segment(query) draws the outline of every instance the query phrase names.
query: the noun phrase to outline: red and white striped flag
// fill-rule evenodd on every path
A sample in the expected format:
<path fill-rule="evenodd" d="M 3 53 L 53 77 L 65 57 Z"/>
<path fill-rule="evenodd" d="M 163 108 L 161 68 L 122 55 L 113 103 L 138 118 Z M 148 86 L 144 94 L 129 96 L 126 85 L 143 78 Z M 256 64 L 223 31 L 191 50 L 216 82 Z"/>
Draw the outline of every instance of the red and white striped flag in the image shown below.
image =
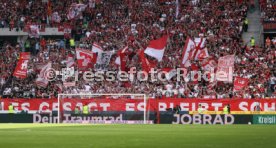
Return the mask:
<path fill-rule="evenodd" d="M 145 50 L 144 53 L 152 57 L 156 58 L 159 62 L 162 61 L 162 60 L 164 53 L 166 45 L 167 45 L 168 35 L 164 35 L 164 36 L 156 40 L 154 40 L 150 41 L 148 46 Z"/>
<path fill-rule="evenodd" d="M 96 43 L 93 43 L 92 50 L 93 53 L 98 53 L 98 54 L 103 52 L 103 50 L 101 46 Z"/>
<path fill-rule="evenodd" d="M 47 87 L 47 86 L 49 82 L 49 76 L 50 72 L 49 70 L 51 69 L 52 65 L 52 63 L 50 62 L 48 63 L 42 67 L 41 71 L 40 69 L 40 74 L 39 74 L 37 79 L 36 80 L 36 85 L 41 87 L 45 87 L 43 88 Z"/>

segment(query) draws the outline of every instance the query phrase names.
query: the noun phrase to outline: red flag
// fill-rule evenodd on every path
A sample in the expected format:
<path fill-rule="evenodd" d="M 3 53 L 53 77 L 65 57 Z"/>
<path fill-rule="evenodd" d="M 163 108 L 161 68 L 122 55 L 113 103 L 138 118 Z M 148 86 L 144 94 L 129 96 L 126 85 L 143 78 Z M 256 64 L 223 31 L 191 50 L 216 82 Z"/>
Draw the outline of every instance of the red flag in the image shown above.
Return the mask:
<path fill-rule="evenodd" d="M 150 42 L 148 46 L 145 50 L 144 53 L 150 56 L 155 58 L 160 62 L 162 60 L 164 53 L 168 38 L 168 35 L 164 35 L 164 36 L 156 40 L 154 40 L 150 41 Z"/>
<path fill-rule="evenodd" d="M 13 75 L 14 76 L 18 78 L 25 79 L 27 76 L 27 70 L 28 64 L 30 57 L 30 53 L 28 52 L 23 52 L 21 53 L 20 54 L 19 60 L 18 62 L 14 72 Z"/>
<path fill-rule="evenodd" d="M 235 77 L 234 83 L 234 87 L 233 91 L 237 91 L 241 90 L 246 87 L 247 87 L 249 83 L 249 79 L 247 78 Z"/>
<path fill-rule="evenodd" d="M 126 65 L 126 52 L 128 48 L 128 46 L 126 46 L 126 47 L 120 50 L 119 50 L 117 54 L 118 54 L 118 56 L 115 61 L 115 62 L 118 66 L 119 64 L 120 66 L 121 71 L 125 71 Z"/>
<path fill-rule="evenodd" d="M 94 53 L 91 51 L 86 50 L 79 48 L 77 48 L 76 51 L 76 56 L 77 60 L 78 68 L 83 70 L 84 69 L 90 68 L 94 67 L 95 62 L 96 64 L 96 60 L 97 58 L 96 53 Z"/>

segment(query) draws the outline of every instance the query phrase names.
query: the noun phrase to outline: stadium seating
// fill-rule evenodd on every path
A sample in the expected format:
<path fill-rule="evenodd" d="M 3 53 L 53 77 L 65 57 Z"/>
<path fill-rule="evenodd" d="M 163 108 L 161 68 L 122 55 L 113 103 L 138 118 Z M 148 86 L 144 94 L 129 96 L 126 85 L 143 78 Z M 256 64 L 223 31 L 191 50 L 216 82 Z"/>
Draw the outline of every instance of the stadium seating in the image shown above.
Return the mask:
<path fill-rule="evenodd" d="M 0 96 L 11 98 L 55 98 L 58 93 L 83 93 L 87 92 L 94 93 L 146 93 L 151 97 L 160 98 L 164 97 L 193 98 L 257 98 L 274 97 L 275 86 L 274 67 L 276 53 L 274 45 L 265 48 L 246 46 L 241 36 L 243 32 L 243 24 L 248 8 L 248 3 L 230 0 L 220 1 L 215 0 L 205 1 L 181 1 L 179 8 L 175 8 L 175 0 L 121 0 L 117 1 L 85 0 L 78 4 L 73 0 L 28 1 L 24 0 L 16 1 L 0 0 L 0 5 L 6 9 L 0 9 L 0 30 L 5 27 L 5 32 L 22 32 L 22 35 L 38 34 L 40 38 L 32 37 L 13 43 L 6 40 L 0 41 Z M 205 46 L 208 50 L 208 56 L 204 59 L 190 59 L 191 66 L 186 67 L 188 72 L 195 70 L 204 72 L 204 62 L 211 60 L 215 61 L 215 66 L 221 56 L 235 55 L 233 76 L 249 79 L 248 83 L 241 91 L 233 91 L 234 83 L 223 82 L 219 81 L 215 82 L 183 80 L 179 81 L 174 77 L 165 82 L 157 81 L 132 81 L 122 82 L 118 80 L 112 82 L 104 81 L 95 81 L 87 82 L 79 79 L 76 83 L 65 83 L 60 80 L 49 81 L 46 86 L 42 86 L 37 83 L 37 79 L 41 74 L 42 65 L 51 62 L 51 67 L 56 71 L 60 71 L 68 65 L 69 57 L 73 57 L 73 61 L 77 60 L 75 48 L 90 51 L 97 45 L 103 52 L 112 53 L 110 60 L 104 69 L 118 72 L 122 67 L 122 58 L 121 64 L 116 63 L 116 58 L 121 55 L 121 49 L 128 48 L 124 54 L 125 60 L 124 70 L 129 71 L 133 66 L 140 70 L 145 70 L 140 53 L 141 49 L 146 49 L 152 40 L 158 39 L 167 34 L 169 39 L 162 60 L 158 61 L 154 58 L 145 54 L 145 58 L 153 64 L 155 69 L 159 70 L 183 68 L 182 59 L 187 38 L 202 37 L 206 38 Z M 28 62 L 27 75 L 24 79 L 14 76 L 21 52 L 31 52 L 31 56 Z M 264 9 L 264 19 L 272 20 L 274 13 L 271 9 Z M 46 27 L 43 33 L 38 31 L 33 32 L 30 26 L 35 24 Z M 60 33 L 54 34 L 50 33 L 49 28 L 55 28 L 56 32 L 63 32 L 60 38 Z M 74 39 L 76 46 L 70 48 L 70 39 Z M 72 68 L 80 71 L 76 61 Z M 95 67 L 86 69 L 94 72 L 99 71 Z M 72 82 L 71 78 L 65 81 Z"/>

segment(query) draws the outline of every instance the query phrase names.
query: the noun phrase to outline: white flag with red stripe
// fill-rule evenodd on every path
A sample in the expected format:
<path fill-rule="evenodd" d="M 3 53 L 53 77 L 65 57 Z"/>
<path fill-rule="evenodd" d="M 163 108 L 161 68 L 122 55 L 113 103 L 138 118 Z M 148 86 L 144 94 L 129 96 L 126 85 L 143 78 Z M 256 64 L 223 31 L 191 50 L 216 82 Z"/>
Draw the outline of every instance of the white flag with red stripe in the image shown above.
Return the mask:
<path fill-rule="evenodd" d="M 156 58 L 159 62 L 162 61 L 162 60 L 164 53 L 166 45 L 167 45 L 168 35 L 164 35 L 164 36 L 156 40 L 154 40 L 150 41 L 149 45 L 148 46 L 145 50 L 144 53 L 152 57 Z"/>
<path fill-rule="evenodd" d="M 96 43 L 93 43 L 92 50 L 93 53 L 98 53 L 98 54 L 103 52 L 103 50 L 101 46 Z"/>
<path fill-rule="evenodd" d="M 185 44 L 185 45 L 182 56 L 182 62 L 181 62 L 184 67 L 188 67 L 192 64 L 190 64 L 190 60 L 194 59 L 193 58 L 193 57 L 195 50 L 196 45 L 194 41 L 190 38 L 187 38 Z"/>
<path fill-rule="evenodd" d="M 51 72 L 52 72 L 54 71 L 50 71 L 52 66 L 52 63 L 50 62 L 48 63 L 42 67 L 41 71 L 40 69 L 40 75 L 39 73 L 38 77 L 35 82 L 36 82 L 36 85 L 42 87 L 47 87 L 47 86 L 49 82 L 49 78 L 51 78 L 50 76 Z"/>

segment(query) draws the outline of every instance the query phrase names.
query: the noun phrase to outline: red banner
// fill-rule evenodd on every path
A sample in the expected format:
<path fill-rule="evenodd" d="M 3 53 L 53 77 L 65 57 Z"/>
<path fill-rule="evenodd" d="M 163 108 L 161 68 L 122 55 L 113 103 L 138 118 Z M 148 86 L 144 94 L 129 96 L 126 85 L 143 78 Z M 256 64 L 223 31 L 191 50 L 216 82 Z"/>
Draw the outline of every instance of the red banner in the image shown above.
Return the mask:
<path fill-rule="evenodd" d="M 28 64 L 30 57 L 30 53 L 28 52 L 24 52 L 20 53 L 20 56 L 14 72 L 13 75 L 14 76 L 18 78 L 25 79 L 27 76 L 27 70 Z"/>
<path fill-rule="evenodd" d="M 168 98 L 166 99 L 149 99 L 147 102 L 147 110 L 154 111 L 166 111 L 166 109 L 175 107 L 176 105 L 180 106 L 182 111 L 196 111 L 200 103 L 203 109 L 210 111 L 221 111 L 225 105 L 230 104 L 231 111 L 254 111 L 259 104 L 262 111 L 275 111 L 276 105 L 276 99 L 220 99 L 222 100 L 214 99 L 178 99 Z M 144 111 L 144 103 L 142 99 L 63 99 L 61 103 L 61 107 L 66 111 L 72 111 L 77 107 L 81 109 L 83 105 L 88 105 L 91 111 Z M 8 110 L 9 103 L 12 103 L 15 109 L 19 111 L 26 110 L 34 112 L 49 111 L 58 111 L 58 103 L 57 99 L 1 99 L 0 104 L 4 109 L 4 110 Z"/>

